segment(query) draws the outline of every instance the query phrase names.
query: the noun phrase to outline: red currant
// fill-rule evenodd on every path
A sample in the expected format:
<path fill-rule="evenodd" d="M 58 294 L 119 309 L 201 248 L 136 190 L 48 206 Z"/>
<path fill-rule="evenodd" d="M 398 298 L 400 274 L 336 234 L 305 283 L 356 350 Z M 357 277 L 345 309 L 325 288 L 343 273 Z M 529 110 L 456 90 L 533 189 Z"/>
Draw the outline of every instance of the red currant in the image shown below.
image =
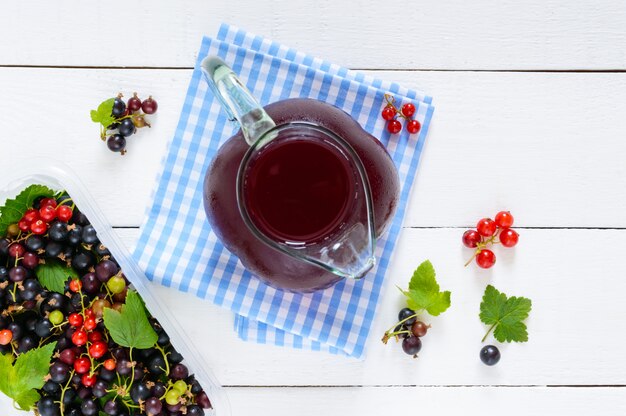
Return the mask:
<path fill-rule="evenodd" d="M 90 331 L 94 330 L 97 326 L 97 322 L 95 318 L 96 317 L 87 317 L 84 322 L 83 327 L 86 331 Z"/>
<path fill-rule="evenodd" d="M 88 338 L 89 342 L 96 343 L 94 342 L 102 341 L 103 337 L 102 333 L 98 331 L 93 331 L 88 334 Z"/>
<path fill-rule="evenodd" d="M 387 129 L 390 133 L 395 134 L 399 133 L 401 131 L 402 127 L 401 122 L 395 119 L 394 120 L 390 120 L 387 125 Z"/>
<path fill-rule="evenodd" d="M 0 331 L 0 345 L 7 345 L 12 341 L 13 335 L 12 331 L 8 329 L 4 329 Z"/>
<path fill-rule="evenodd" d="M 91 368 L 91 363 L 88 357 L 83 356 L 78 358 L 74 361 L 74 370 L 79 374 L 84 374 L 88 372 Z"/>
<path fill-rule="evenodd" d="M 495 254 L 490 250 L 484 249 L 479 252 L 476 257 L 476 263 L 477 263 L 479 267 L 486 269 L 491 267 L 495 264 L 496 260 Z"/>
<path fill-rule="evenodd" d="M 86 318 L 91 318 L 95 317 L 95 314 L 93 310 L 89 308 L 84 310 L 84 314 Z"/>
<path fill-rule="evenodd" d="M 83 318 L 80 314 L 76 313 L 73 313 L 68 316 L 68 321 L 70 325 L 71 326 L 77 328 L 83 325 Z"/>
<path fill-rule="evenodd" d="M 505 228 L 500 232 L 499 237 L 501 244 L 505 247 L 512 247 L 516 245 L 518 243 L 519 235 L 517 232 L 509 228 Z"/>
<path fill-rule="evenodd" d="M 56 209 L 49 205 L 47 205 L 40 208 L 39 213 L 40 219 L 47 223 L 48 223 L 52 221 L 56 218 L 57 214 L 57 213 Z"/>
<path fill-rule="evenodd" d="M 29 223 L 29 224 L 38 219 L 39 219 L 39 213 L 36 209 L 32 208 L 26 211 L 23 216 L 22 219 Z"/>
<path fill-rule="evenodd" d="M 152 114 L 156 112 L 158 107 L 157 103 L 150 95 L 149 98 L 142 102 L 142 109 L 145 114 Z"/>
<path fill-rule="evenodd" d="M 40 208 L 47 206 L 51 206 L 52 208 L 56 208 L 57 204 L 57 201 L 53 198 L 45 198 L 41 200 L 40 204 Z"/>
<path fill-rule="evenodd" d="M 75 293 L 79 292 L 82 288 L 82 283 L 80 279 L 71 279 L 69 283 L 69 290 Z"/>
<path fill-rule="evenodd" d="M 402 105 L 401 111 L 404 116 L 407 117 L 412 117 L 415 112 L 416 108 L 415 108 L 414 104 L 410 103 L 404 103 L 406 104 Z"/>
<path fill-rule="evenodd" d="M 498 227 L 503 228 L 509 228 L 513 225 L 514 219 L 510 212 L 506 211 L 502 211 L 497 213 L 495 217 L 495 221 Z"/>
<path fill-rule="evenodd" d="M 469 248 L 476 248 L 478 244 L 478 243 L 482 242 L 482 238 L 480 234 L 475 230 L 468 230 L 463 233 L 462 241 L 465 246 Z"/>
<path fill-rule="evenodd" d="M 478 223 L 476 228 L 479 234 L 484 237 L 490 237 L 494 235 L 496 231 L 497 227 L 495 222 L 489 218 L 482 218 Z"/>
<path fill-rule="evenodd" d="M 110 371 L 114 371 L 116 368 L 116 364 L 117 366 L 116 360 L 112 358 L 105 360 L 103 364 L 104 368 Z"/>
<path fill-rule="evenodd" d="M 87 334 L 84 330 L 80 329 L 79 329 L 74 332 L 74 333 L 71 338 L 73 343 L 77 346 L 81 346 L 86 344 L 88 338 Z"/>
<path fill-rule="evenodd" d="M 89 348 L 89 353 L 93 358 L 98 359 L 104 356 L 108 350 L 107 345 L 105 342 L 101 341 L 97 341 L 92 344 Z"/>
<path fill-rule="evenodd" d="M 40 219 L 30 224 L 30 229 L 32 233 L 38 235 L 42 235 L 46 233 L 48 228 L 48 224 L 42 220 Z"/>
<path fill-rule="evenodd" d="M 14 243 L 9 246 L 9 256 L 12 258 L 18 258 L 23 257 L 24 253 L 25 253 L 25 249 L 23 245 L 18 243 Z"/>
<path fill-rule="evenodd" d="M 27 220 L 23 219 L 21 219 L 18 223 L 18 225 L 19 229 L 23 232 L 29 232 L 30 230 L 30 224 Z"/>
<path fill-rule="evenodd" d="M 393 106 L 389 105 L 388 105 L 383 109 L 381 114 L 383 119 L 389 121 L 393 119 L 396 115 L 396 110 Z"/>
<path fill-rule="evenodd" d="M 97 379 L 98 378 L 94 375 L 84 374 L 81 379 L 82 384 L 86 387 L 91 387 L 96 384 Z"/>
<path fill-rule="evenodd" d="M 415 134 L 419 132 L 421 128 L 421 124 L 416 120 L 409 120 L 407 123 L 407 129 L 411 134 Z"/>
<path fill-rule="evenodd" d="M 73 212 L 72 208 L 66 205 L 62 205 L 58 207 L 57 208 L 57 215 L 60 221 L 67 222 L 73 217 Z"/>

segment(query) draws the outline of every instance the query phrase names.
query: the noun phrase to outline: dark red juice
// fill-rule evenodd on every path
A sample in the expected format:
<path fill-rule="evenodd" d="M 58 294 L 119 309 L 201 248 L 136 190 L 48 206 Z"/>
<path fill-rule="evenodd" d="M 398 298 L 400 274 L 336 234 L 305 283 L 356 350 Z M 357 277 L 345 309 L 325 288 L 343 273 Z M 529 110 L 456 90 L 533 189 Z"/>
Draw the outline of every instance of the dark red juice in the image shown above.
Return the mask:
<path fill-rule="evenodd" d="M 246 208 L 251 219 L 258 229 L 271 238 L 279 241 L 296 242 L 314 242 L 331 233 L 341 224 L 345 216 L 354 187 L 353 169 L 347 157 L 333 144 L 321 137 L 306 138 L 296 137 L 283 138 L 279 137 L 263 147 L 251 160 L 245 178 L 244 192 Z"/>

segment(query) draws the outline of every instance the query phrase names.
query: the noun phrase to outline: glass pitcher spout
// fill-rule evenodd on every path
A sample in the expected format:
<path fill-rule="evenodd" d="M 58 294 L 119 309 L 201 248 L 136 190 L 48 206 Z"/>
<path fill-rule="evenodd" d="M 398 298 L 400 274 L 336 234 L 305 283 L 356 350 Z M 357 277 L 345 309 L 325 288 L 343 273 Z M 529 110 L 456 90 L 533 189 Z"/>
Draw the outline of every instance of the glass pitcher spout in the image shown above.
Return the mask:
<path fill-rule="evenodd" d="M 201 67 L 210 88 L 229 115 L 240 124 L 242 133 L 249 147 L 240 164 L 237 177 L 237 204 L 243 220 L 254 236 L 268 245 L 292 257 L 320 267 L 340 277 L 358 279 L 364 276 L 375 264 L 374 254 L 376 237 L 372 196 L 367 173 L 359 156 L 346 140 L 329 129 L 314 123 L 299 121 L 277 125 L 227 65 L 219 57 L 209 56 L 202 61 Z M 278 198 L 269 194 L 261 194 L 254 189 L 257 185 L 253 179 L 254 164 L 271 154 L 273 146 L 301 146 L 302 143 L 316 143 L 335 158 L 348 186 L 345 191 L 334 198 L 318 198 L 317 194 L 323 195 L 323 188 L 328 183 L 321 181 L 316 182 L 317 188 L 311 188 L 312 194 L 305 195 L 306 201 L 312 201 L 315 206 L 326 203 L 337 205 L 337 199 L 345 201 L 330 223 L 322 226 L 323 233 L 312 238 L 310 233 L 286 237 L 273 231 L 271 222 L 285 222 L 274 212 L 270 212 L 269 219 L 263 217 L 257 199 L 262 198 L 264 206 L 279 207 L 284 216 L 296 218 L 300 223 L 295 226 L 301 228 L 304 222 L 314 223 L 318 213 L 302 202 Z M 285 180 L 290 185 L 282 184 L 276 189 L 283 190 L 288 187 L 301 189 L 299 176 L 307 170 L 296 163 L 294 170 Z M 314 156 L 300 152 L 303 162 L 307 162 Z M 308 172 L 322 172 L 316 165 Z M 274 166 L 274 175 L 284 175 Z M 332 177 L 326 171 L 326 177 Z M 302 196 L 304 191 L 296 194 Z"/>

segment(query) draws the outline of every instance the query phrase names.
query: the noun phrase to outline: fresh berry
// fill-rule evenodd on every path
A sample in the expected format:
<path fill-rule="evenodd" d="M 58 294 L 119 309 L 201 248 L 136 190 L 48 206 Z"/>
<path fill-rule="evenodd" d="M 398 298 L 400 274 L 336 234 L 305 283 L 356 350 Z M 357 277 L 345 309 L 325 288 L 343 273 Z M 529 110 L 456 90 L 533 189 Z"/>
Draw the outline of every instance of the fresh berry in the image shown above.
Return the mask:
<path fill-rule="evenodd" d="M 469 248 L 476 248 L 478 244 L 478 243 L 482 242 L 482 238 L 480 234 L 475 230 L 468 230 L 466 231 L 465 231 L 462 237 L 462 241 L 465 246 Z"/>
<path fill-rule="evenodd" d="M 30 224 L 30 229 L 33 234 L 38 235 L 42 235 L 46 233 L 48 229 L 48 224 L 42 220 L 40 219 L 39 219 Z"/>
<path fill-rule="evenodd" d="M 114 103 L 113 102 L 112 114 L 115 118 L 119 118 L 123 116 L 126 110 L 126 105 L 122 99 L 120 98 L 122 97 L 116 97 Z"/>
<path fill-rule="evenodd" d="M 55 208 L 54 209 L 51 205 L 47 205 L 42 207 L 39 211 L 39 215 L 40 219 L 47 223 L 48 223 L 54 220 L 57 216 L 57 212 Z"/>
<path fill-rule="evenodd" d="M 175 405 L 179 403 L 180 395 L 178 391 L 173 389 L 167 392 L 165 398 L 166 403 L 170 405 Z"/>
<path fill-rule="evenodd" d="M 77 313 L 73 313 L 68 316 L 68 323 L 73 327 L 77 328 L 81 327 L 83 323 L 83 316 Z"/>
<path fill-rule="evenodd" d="M 34 253 L 30 252 L 26 252 L 23 256 L 22 261 L 22 265 L 27 268 L 32 270 L 36 268 L 38 266 L 39 262 L 39 257 Z"/>
<path fill-rule="evenodd" d="M 479 234 L 484 237 L 490 237 L 494 235 L 497 229 L 497 226 L 495 222 L 489 218 L 482 218 L 477 224 L 476 229 Z"/>
<path fill-rule="evenodd" d="M 496 260 L 496 256 L 492 251 L 487 249 L 482 249 L 476 256 L 476 262 L 478 266 L 485 269 L 490 268 L 495 264 Z"/>
<path fill-rule="evenodd" d="M 59 310 L 54 310 L 49 314 L 48 318 L 50 322 L 54 325 L 59 325 L 63 322 L 64 318 L 64 317 L 63 313 Z"/>
<path fill-rule="evenodd" d="M 141 108 L 145 114 L 152 114 L 156 112 L 158 107 L 157 102 L 151 97 L 153 96 L 149 96 L 149 98 L 143 101 Z"/>
<path fill-rule="evenodd" d="M 67 348 L 59 352 L 59 360 L 60 360 L 66 364 L 69 365 L 73 366 L 76 360 L 76 352 L 71 348 Z"/>
<path fill-rule="evenodd" d="M 499 349 L 495 346 L 491 345 L 488 345 L 483 347 L 480 351 L 480 358 L 483 363 L 489 366 L 492 366 L 498 363 L 501 357 Z"/>
<path fill-rule="evenodd" d="M 24 219 L 21 219 L 18 223 L 18 228 L 23 232 L 29 232 L 30 230 L 30 224 L 32 224 Z M 13 235 L 13 232 L 9 233 L 9 231 L 7 228 L 7 234 L 12 235 Z"/>
<path fill-rule="evenodd" d="M 43 198 L 40 202 L 40 208 L 47 206 L 51 206 L 52 208 L 56 208 L 58 203 L 57 202 L 54 198 Z"/>
<path fill-rule="evenodd" d="M 97 381 L 97 377 L 94 375 L 84 374 L 81 379 L 82 384 L 86 387 L 89 387 L 93 386 L 96 382 Z"/>
<path fill-rule="evenodd" d="M 411 327 L 411 331 L 413 335 L 417 337 L 421 337 L 425 336 L 430 326 L 421 321 L 415 321 Z"/>
<path fill-rule="evenodd" d="M 416 320 L 415 311 L 409 308 L 404 308 L 402 309 L 401 309 L 398 316 L 398 320 L 408 327 L 412 325 Z"/>
<path fill-rule="evenodd" d="M 393 120 L 397 113 L 394 107 L 390 105 L 388 105 L 383 109 L 381 114 L 383 119 L 388 121 Z"/>
<path fill-rule="evenodd" d="M 74 332 L 74 333 L 71 338 L 73 343 L 77 346 L 81 346 L 86 344 L 87 340 L 87 334 L 84 330 L 80 329 L 79 329 Z"/>
<path fill-rule="evenodd" d="M 90 331 L 94 330 L 97 326 L 97 322 L 95 317 L 87 317 L 84 322 L 83 327 L 85 330 L 86 331 Z"/>
<path fill-rule="evenodd" d="M 89 348 L 89 354 L 94 358 L 98 359 L 104 356 L 108 350 L 107 345 L 105 342 L 101 341 L 97 341 L 92 344 Z"/>
<path fill-rule="evenodd" d="M 115 359 L 111 358 L 106 360 L 105 360 L 103 364 L 104 368 L 110 371 L 114 371 L 116 367 L 116 363 Z"/>
<path fill-rule="evenodd" d="M 108 280 L 107 285 L 107 287 L 113 295 L 114 294 L 118 294 L 124 291 L 126 287 L 126 283 L 124 279 L 120 276 L 113 276 Z"/>
<path fill-rule="evenodd" d="M 76 293 L 80 291 L 82 287 L 82 283 L 81 280 L 77 279 L 71 279 L 69 283 L 69 288 L 72 292 Z"/>
<path fill-rule="evenodd" d="M 135 112 L 140 110 L 142 106 L 142 102 L 138 97 L 137 92 L 133 93 L 133 97 L 130 98 L 127 103 L 127 107 L 131 112 Z"/>
<path fill-rule="evenodd" d="M 416 109 L 414 104 L 410 103 L 406 103 L 402 105 L 401 110 L 402 114 L 406 117 L 409 118 L 413 116 L 415 112 Z"/>
<path fill-rule="evenodd" d="M 406 125 L 407 129 L 411 134 L 415 134 L 419 132 L 421 128 L 421 124 L 416 120 L 409 120 Z"/>
<path fill-rule="evenodd" d="M 11 330 L 7 329 L 2 329 L 4 330 L 0 330 L 0 345 L 7 345 L 11 342 L 13 338 L 13 334 Z"/>
<path fill-rule="evenodd" d="M 141 116 L 136 116 L 132 118 L 133 124 L 134 122 L 135 127 L 140 128 L 142 128 L 146 126 L 150 127 L 150 125 L 145 119 L 145 117 Z"/>
<path fill-rule="evenodd" d="M 396 134 L 400 132 L 402 128 L 400 121 L 393 119 L 388 122 L 387 126 L 387 130 L 392 134 Z"/>
<path fill-rule="evenodd" d="M 88 334 L 88 341 L 92 343 L 95 343 L 103 340 L 103 336 L 101 332 L 97 331 L 93 331 L 89 333 Z"/>
<path fill-rule="evenodd" d="M 501 244 L 505 247 L 512 247 L 516 245 L 518 243 L 519 235 L 517 232 L 509 228 L 505 228 L 500 232 L 499 237 Z"/>
<path fill-rule="evenodd" d="M 133 122 L 130 118 L 125 118 L 127 119 L 122 120 L 118 129 L 119 134 L 126 137 L 130 136 L 136 132 L 136 127 Z"/>
<path fill-rule="evenodd" d="M 502 211 L 497 213 L 495 217 L 495 221 L 498 227 L 503 228 L 509 228 L 513 225 L 514 219 L 510 212 L 506 211 Z"/>
<path fill-rule="evenodd" d="M 107 145 L 109 149 L 110 150 L 114 152 L 119 152 L 123 155 L 125 153 L 126 141 L 125 137 L 120 134 L 114 134 L 107 139 Z"/>
<path fill-rule="evenodd" d="M 30 224 L 31 223 L 41 218 L 39 216 L 39 211 L 33 208 L 27 210 L 24 214 L 22 218 L 25 221 Z"/>
<path fill-rule="evenodd" d="M 421 339 L 416 336 L 411 336 L 402 340 L 402 348 L 405 353 L 409 355 L 415 356 L 421 350 L 422 344 Z"/>
<path fill-rule="evenodd" d="M 79 374 L 84 374 L 90 371 L 91 367 L 91 363 L 88 357 L 83 356 L 76 359 L 75 360 L 73 366 L 74 364 L 74 370 Z"/>
<path fill-rule="evenodd" d="M 9 246 L 8 253 L 10 258 L 19 258 L 23 256 L 25 252 L 25 250 L 24 246 L 18 243 L 14 243 Z"/>
<path fill-rule="evenodd" d="M 69 222 L 73 215 L 73 211 L 72 208 L 66 205 L 61 205 L 57 207 L 57 216 L 61 222 Z"/>

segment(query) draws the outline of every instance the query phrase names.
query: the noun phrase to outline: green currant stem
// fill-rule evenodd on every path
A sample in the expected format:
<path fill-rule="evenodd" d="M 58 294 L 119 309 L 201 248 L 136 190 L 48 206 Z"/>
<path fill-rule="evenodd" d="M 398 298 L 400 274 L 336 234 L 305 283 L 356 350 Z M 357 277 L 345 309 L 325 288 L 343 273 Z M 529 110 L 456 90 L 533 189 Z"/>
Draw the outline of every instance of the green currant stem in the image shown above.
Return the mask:
<path fill-rule="evenodd" d="M 64 403 L 64 398 L 66 390 L 68 389 L 74 375 L 74 370 L 72 369 L 68 380 L 64 387 L 63 386 L 60 398 L 60 406 L 61 416 L 64 416 L 64 412 L 65 408 Z"/>
<path fill-rule="evenodd" d="M 170 370 L 168 361 L 167 356 L 168 352 L 167 354 L 162 347 L 157 343 L 158 344 L 155 344 L 156 349 L 160 351 L 164 359 L 166 367 L 167 368 L 163 369 L 165 372 L 166 376 L 169 376 Z"/>
<path fill-rule="evenodd" d="M 413 318 L 417 318 L 418 316 L 423 310 L 419 310 L 421 311 L 418 311 L 414 314 L 398 322 L 393 326 L 386 331 L 386 334 L 388 334 L 394 330 L 397 326 L 401 325 L 407 321 Z"/>
<path fill-rule="evenodd" d="M 487 337 L 495 327 L 496 325 L 497 324 L 493 324 L 489 329 L 483 338 L 482 337 L 481 343 L 485 341 Z"/>
<path fill-rule="evenodd" d="M 131 381 L 128 387 L 127 391 L 130 391 L 130 387 L 131 388 L 134 381 L 135 370 L 135 366 L 133 363 L 132 368 Z M 132 357 L 133 347 L 130 347 L 129 352 L 129 356 L 131 364 L 132 363 L 134 362 Z"/>

